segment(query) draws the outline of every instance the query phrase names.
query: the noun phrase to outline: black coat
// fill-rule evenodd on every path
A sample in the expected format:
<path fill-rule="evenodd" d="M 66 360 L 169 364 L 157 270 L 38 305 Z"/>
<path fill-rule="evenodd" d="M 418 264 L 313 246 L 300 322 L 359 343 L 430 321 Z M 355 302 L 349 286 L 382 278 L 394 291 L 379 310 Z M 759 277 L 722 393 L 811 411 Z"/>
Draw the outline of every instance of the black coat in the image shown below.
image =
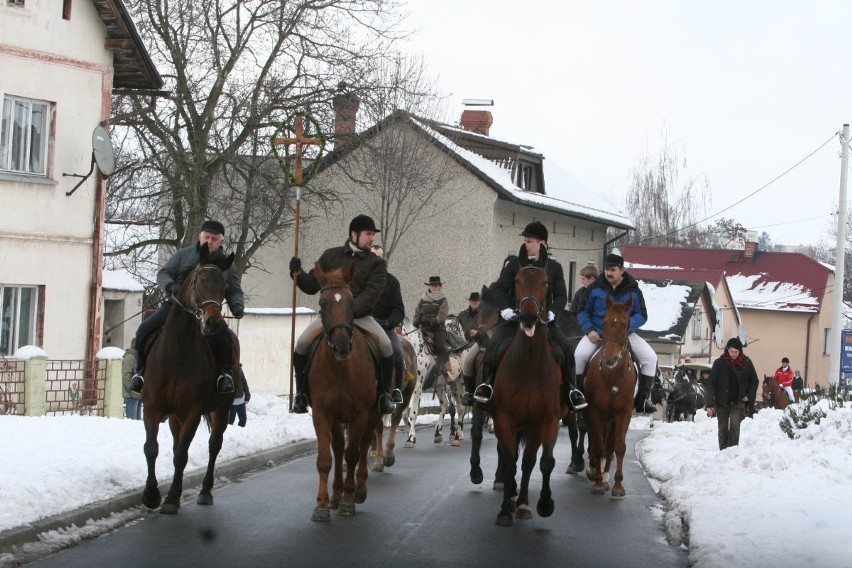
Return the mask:
<path fill-rule="evenodd" d="M 728 361 L 725 357 L 721 356 L 713 363 L 705 394 L 707 407 L 730 407 L 735 402 L 741 401 L 744 396 L 748 398 L 749 403 L 754 403 L 759 382 L 754 366 L 750 358 L 746 357 L 742 368 L 737 368 Z M 731 386 L 736 387 L 736 391 L 732 390 Z"/>
<path fill-rule="evenodd" d="M 157 286 L 169 297 L 172 285 L 176 283 L 182 283 L 188 273 L 200 262 L 200 246 L 197 244 L 193 246 L 183 248 L 174 253 L 157 274 Z M 232 313 L 236 315 L 242 313 L 245 304 L 243 291 L 241 287 L 240 277 L 233 264 L 224 272 L 228 285 L 226 297 Z"/>
<path fill-rule="evenodd" d="M 401 288 L 398 279 L 389 272 L 386 276 L 386 282 L 385 287 L 374 308 L 373 317 L 386 329 L 392 329 L 401 324 L 405 316 L 405 309 L 403 300 L 401 294 Z"/>
<path fill-rule="evenodd" d="M 496 305 L 499 310 L 507 308 L 516 308 L 515 287 L 515 278 L 520 268 L 520 260 L 518 256 L 510 256 L 506 261 L 497 281 L 490 285 L 490 289 Z M 561 264 L 550 258 L 545 266 L 548 277 L 548 309 L 555 314 L 561 313 L 565 308 L 568 302 L 568 296 L 563 271 Z"/>

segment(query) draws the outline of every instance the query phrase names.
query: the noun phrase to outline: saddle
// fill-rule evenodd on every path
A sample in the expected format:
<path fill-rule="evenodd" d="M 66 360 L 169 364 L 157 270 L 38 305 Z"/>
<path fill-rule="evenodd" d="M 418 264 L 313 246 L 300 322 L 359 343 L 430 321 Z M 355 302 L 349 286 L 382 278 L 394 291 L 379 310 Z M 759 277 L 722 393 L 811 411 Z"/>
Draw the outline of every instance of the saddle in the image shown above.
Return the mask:
<path fill-rule="evenodd" d="M 375 335 L 355 324 L 355 326 L 364 336 L 378 376 L 382 375 L 380 364 L 381 358 L 378 339 Z M 323 333 L 323 328 L 319 327 L 312 331 L 310 338 L 309 336 L 310 345 L 307 355 L 307 360 L 306 369 L 310 369 L 311 364 L 322 339 Z"/>

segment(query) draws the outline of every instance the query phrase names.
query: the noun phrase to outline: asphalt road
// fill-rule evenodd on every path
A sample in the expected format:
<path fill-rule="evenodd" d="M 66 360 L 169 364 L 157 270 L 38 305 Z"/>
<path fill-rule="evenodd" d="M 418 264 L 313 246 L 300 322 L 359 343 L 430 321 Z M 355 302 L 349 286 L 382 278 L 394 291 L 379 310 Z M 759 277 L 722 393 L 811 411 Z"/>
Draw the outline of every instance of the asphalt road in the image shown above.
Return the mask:
<path fill-rule="evenodd" d="M 431 435 L 419 436 L 417 448 L 405 450 L 399 435 L 396 465 L 382 473 L 371 473 L 368 482 L 368 500 L 357 507 L 355 517 L 340 517 L 333 513 L 331 523 L 311 522 L 318 481 L 313 454 L 275 467 L 247 474 L 214 490 L 215 504 L 211 507 L 196 506 L 194 499 L 184 502 L 177 516 L 151 514 L 116 531 L 31 564 L 38 567 L 89 568 L 96 566 L 148 567 L 153 566 L 304 566 L 315 568 L 328 566 L 427 567 L 482 566 L 574 566 L 687 567 L 686 549 L 667 545 L 660 520 L 662 507 L 633 456 L 633 446 L 644 432 L 630 432 L 625 470 L 626 498 L 592 495 L 586 475 L 565 475 L 570 455 L 567 432 L 562 429 L 556 455 L 557 464 L 552 481 L 556 509 L 552 517 L 515 520 L 513 527 L 495 526 L 501 495 L 491 489 L 496 459 L 494 436 L 486 434 L 483 447 L 484 484 L 474 485 L 468 480 L 469 438 L 459 448 L 431 443 Z M 540 474 L 536 467 L 531 481 L 530 498 L 533 508 L 540 489 Z"/>

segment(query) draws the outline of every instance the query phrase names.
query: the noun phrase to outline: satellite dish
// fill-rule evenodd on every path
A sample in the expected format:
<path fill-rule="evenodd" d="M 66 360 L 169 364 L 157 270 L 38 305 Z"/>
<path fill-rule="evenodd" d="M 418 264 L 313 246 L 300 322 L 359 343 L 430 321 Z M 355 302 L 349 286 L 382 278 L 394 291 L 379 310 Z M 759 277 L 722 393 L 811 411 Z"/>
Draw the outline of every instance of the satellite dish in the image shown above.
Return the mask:
<path fill-rule="evenodd" d="M 114 173 L 115 169 L 115 159 L 114 152 L 109 133 L 101 126 L 99 125 L 94 128 L 92 138 L 93 158 L 103 176 L 108 177 Z"/>

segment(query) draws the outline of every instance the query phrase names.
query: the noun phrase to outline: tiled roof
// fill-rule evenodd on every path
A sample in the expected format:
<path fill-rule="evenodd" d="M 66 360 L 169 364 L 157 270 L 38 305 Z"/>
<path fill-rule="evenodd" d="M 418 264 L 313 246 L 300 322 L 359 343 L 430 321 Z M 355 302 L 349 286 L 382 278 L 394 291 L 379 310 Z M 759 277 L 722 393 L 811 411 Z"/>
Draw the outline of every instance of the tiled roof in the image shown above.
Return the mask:
<path fill-rule="evenodd" d="M 107 31 L 106 48 L 113 51 L 114 77 L 113 81 L 115 89 L 155 90 L 163 87 L 163 81 L 150 57 L 122 0 L 91 0 Z"/>

